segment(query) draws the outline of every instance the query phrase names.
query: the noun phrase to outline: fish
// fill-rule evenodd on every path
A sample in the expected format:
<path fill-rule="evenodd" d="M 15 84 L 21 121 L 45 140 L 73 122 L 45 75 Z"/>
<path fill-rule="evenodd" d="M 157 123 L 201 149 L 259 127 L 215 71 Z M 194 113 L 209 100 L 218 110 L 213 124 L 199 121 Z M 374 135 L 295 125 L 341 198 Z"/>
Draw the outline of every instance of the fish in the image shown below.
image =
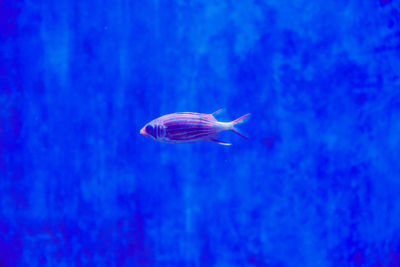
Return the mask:
<path fill-rule="evenodd" d="M 211 141 L 219 144 L 228 146 L 233 144 L 231 143 L 225 142 L 218 140 L 218 132 L 230 130 L 244 138 L 248 138 L 237 130 L 236 125 L 241 123 L 251 114 L 249 113 L 229 122 L 219 122 L 214 116 L 222 110 L 222 108 L 210 114 L 191 112 L 179 112 L 165 115 L 155 119 L 146 124 L 140 131 L 140 134 L 156 141 L 165 143 L 176 144 L 188 143 L 202 141 Z"/>

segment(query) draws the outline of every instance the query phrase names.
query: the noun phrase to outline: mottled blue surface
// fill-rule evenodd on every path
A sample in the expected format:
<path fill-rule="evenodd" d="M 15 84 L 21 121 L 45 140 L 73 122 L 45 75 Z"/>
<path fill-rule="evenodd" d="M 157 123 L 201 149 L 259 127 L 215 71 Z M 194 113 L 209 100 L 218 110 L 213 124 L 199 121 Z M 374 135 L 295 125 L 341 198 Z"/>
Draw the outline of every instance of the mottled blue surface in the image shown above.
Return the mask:
<path fill-rule="evenodd" d="M 400 6 L 396 0 L 312 1 L 223 1 L 120 1 L 20 1 L 2 0 L 0 7 L 0 266 L 392 266 L 400 266 Z M 250 120 L 239 127 L 250 139 L 244 139 L 232 132 L 221 134 L 220 139 L 235 144 L 229 148 L 210 142 L 181 145 L 161 144 L 139 135 L 139 128 L 158 116 L 178 111 L 212 112 L 225 107 L 225 112 L 216 116 L 223 121 L 232 120 L 248 112 L 252 113 Z"/>

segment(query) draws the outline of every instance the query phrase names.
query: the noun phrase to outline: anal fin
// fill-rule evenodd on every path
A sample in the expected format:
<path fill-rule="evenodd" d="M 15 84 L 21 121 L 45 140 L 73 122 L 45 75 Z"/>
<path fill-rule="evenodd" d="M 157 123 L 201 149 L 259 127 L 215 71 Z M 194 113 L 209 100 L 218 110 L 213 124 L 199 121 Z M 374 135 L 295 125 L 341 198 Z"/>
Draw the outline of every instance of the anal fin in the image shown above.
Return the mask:
<path fill-rule="evenodd" d="M 223 142 L 219 140 L 215 139 L 211 139 L 210 141 L 212 141 L 222 145 L 229 146 L 233 144 L 231 143 Z"/>

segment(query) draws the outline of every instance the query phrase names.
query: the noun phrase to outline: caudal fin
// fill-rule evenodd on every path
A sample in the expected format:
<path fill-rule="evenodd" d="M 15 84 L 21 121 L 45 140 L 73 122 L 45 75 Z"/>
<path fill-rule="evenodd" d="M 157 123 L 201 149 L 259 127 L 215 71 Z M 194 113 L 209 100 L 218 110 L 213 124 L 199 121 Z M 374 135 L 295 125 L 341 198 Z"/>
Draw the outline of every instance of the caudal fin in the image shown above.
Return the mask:
<path fill-rule="evenodd" d="M 244 119 L 250 115 L 250 113 L 246 114 L 230 122 L 234 125 L 237 124 L 239 124 L 245 122 L 244 120 L 243 122 Z"/>
<path fill-rule="evenodd" d="M 238 130 L 235 126 L 235 125 L 240 124 L 246 121 L 247 120 L 243 120 L 251 114 L 249 113 L 247 114 L 246 114 L 230 122 L 232 125 L 232 126 L 231 130 L 234 131 L 234 132 L 242 137 L 247 139 L 247 137 L 238 131 Z"/>

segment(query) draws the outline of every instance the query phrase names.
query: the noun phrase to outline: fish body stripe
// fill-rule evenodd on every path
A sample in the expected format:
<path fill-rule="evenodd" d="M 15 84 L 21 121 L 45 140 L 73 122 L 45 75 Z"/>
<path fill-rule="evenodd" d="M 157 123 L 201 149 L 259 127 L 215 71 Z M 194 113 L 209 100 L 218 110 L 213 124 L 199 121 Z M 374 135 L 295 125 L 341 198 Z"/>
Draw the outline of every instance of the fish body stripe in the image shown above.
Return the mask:
<path fill-rule="evenodd" d="M 207 133 L 193 133 L 191 134 L 187 134 L 178 136 L 170 137 L 167 139 L 170 141 L 193 141 L 209 139 L 210 136 L 214 136 Z"/>
<path fill-rule="evenodd" d="M 172 116 L 170 117 L 162 118 L 161 123 L 167 127 L 169 126 L 184 125 L 197 125 L 210 126 L 214 126 L 216 125 L 215 120 L 211 120 L 207 117 L 203 116 L 186 116 L 188 117 L 182 116 Z"/>
<path fill-rule="evenodd" d="M 197 128 L 214 128 L 216 125 L 212 123 L 191 122 L 169 122 L 169 123 L 162 124 L 171 130 L 173 129 L 175 130 L 179 130 L 184 129 L 188 127 Z"/>
<path fill-rule="evenodd" d="M 165 128 L 165 135 L 166 141 L 172 141 L 170 142 L 179 141 L 194 141 L 208 139 L 213 136 L 215 136 L 218 130 L 215 118 L 209 115 L 200 114 L 196 113 L 178 113 L 164 116 L 160 118 L 160 122 Z"/>
<path fill-rule="evenodd" d="M 205 114 L 193 112 L 177 112 L 179 113 L 170 114 L 168 115 L 179 116 L 208 116 L 208 114 Z"/>
<path fill-rule="evenodd" d="M 217 132 L 215 128 L 216 127 L 208 126 L 204 126 L 200 127 L 197 125 L 178 125 L 181 127 L 177 128 L 169 127 L 167 125 L 166 130 L 166 137 L 170 139 L 171 140 L 179 139 L 180 140 L 189 140 L 195 138 L 203 137 L 215 134 Z"/>
<path fill-rule="evenodd" d="M 170 137 L 177 138 L 187 136 L 187 137 L 191 136 L 200 135 L 206 134 L 205 135 L 213 134 L 215 131 L 212 129 L 189 129 L 185 130 L 177 132 L 168 132 L 168 136 Z"/>
<path fill-rule="evenodd" d="M 164 122 L 173 121 L 186 121 L 184 120 L 193 121 L 215 121 L 215 118 L 210 116 L 198 116 L 192 115 L 188 116 L 184 115 L 175 116 L 167 115 L 168 116 L 161 117 Z M 214 118 L 214 120 L 211 119 Z"/>

